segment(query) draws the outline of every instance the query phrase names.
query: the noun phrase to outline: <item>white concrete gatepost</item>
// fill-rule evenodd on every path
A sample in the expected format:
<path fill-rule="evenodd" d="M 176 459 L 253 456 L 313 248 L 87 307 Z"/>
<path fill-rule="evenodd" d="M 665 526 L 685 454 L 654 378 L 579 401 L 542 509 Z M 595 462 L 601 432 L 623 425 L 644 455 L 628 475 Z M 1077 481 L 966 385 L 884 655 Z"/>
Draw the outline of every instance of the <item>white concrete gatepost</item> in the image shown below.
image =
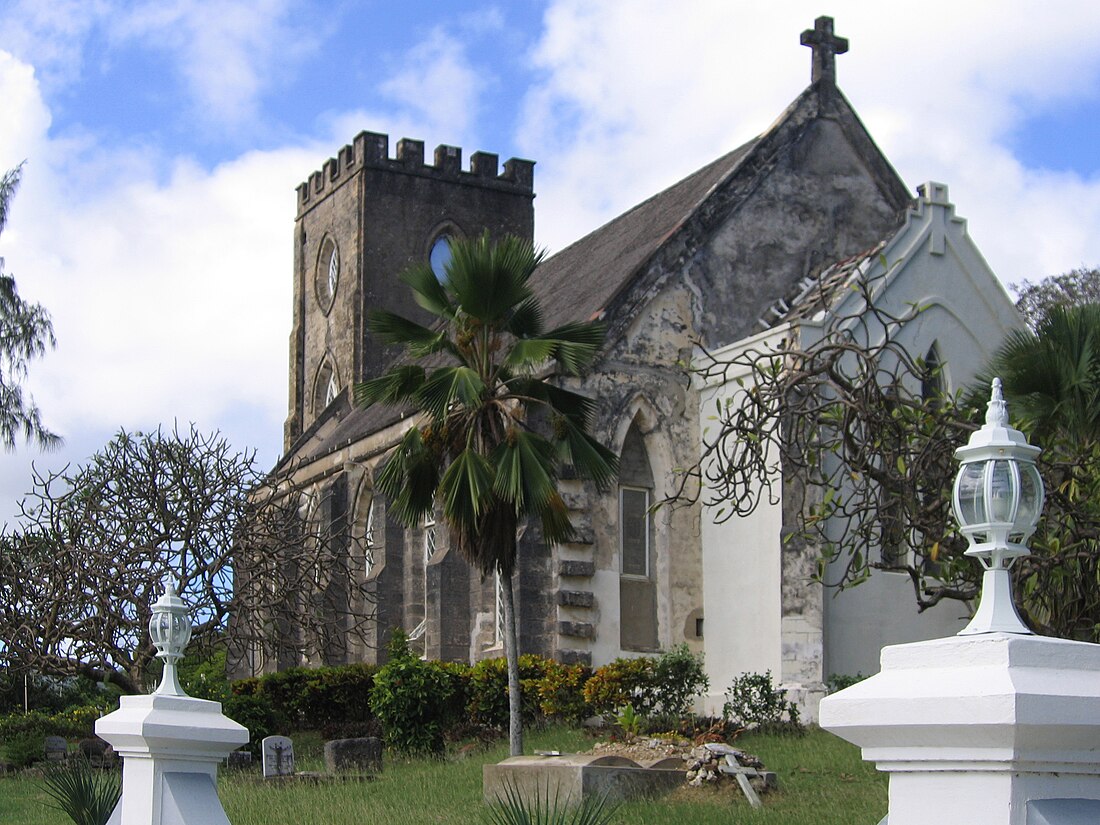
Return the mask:
<path fill-rule="evenodd" d="M 1033 462 L 1040 449 L 1028 445 L 1020 432 L 1009 427 L 999 379 L 994 379 L 986 422 L 955 455 L 962 462 L 953 493 L 953 509 L 970 546 L 965 554 L 980 559 L 984 568 L 981 599 L 971 623 L 955 637 L 883 648 L 880 673 L 820 702 L 820 726 L 861 747 L 864 758 L 890 774 L 888 825 L 1095 825 L 1100 822 L 1100 645 L 1034 636 L 1022 622 L 1012 601 L 1009 571 L 1013 560 L 1028 553 L 1025 542 L 1035 528 L 1043 500 L 1042 483 Z"/>
<path fill-rule="evenodd" d="M 1080 825 L 1100 823 L 1100 645 L 1008 633 L 990 633 L 893 646 L 882 650 L 881 673 L 821 701 L 820 726 L 861 747 L 864 758 L 890 774 L 888 825 Z"/>
<path fill-rule="evenodd" d="M 174 667 L 190 634 L 185 609 L 170 584 L 164 597 L 155 604 L 153 622 L 167 613 L 167 624 L 184 637 L 181 644 L 169 645 L 157 655 L 165 659 L 164 677 L 156 694 L 121 697 L 119 709 L 97 720 L 95 730 L 123 759 L 122 795 L 107 825 L 230 825 L 216 792 L 217 765 L 232 751 L 249 741 L 248 730 L 222 714 L 220 703 L 188 697 L 179 686 Z M 159 649 L 158 633 L 152 635 Z"/>

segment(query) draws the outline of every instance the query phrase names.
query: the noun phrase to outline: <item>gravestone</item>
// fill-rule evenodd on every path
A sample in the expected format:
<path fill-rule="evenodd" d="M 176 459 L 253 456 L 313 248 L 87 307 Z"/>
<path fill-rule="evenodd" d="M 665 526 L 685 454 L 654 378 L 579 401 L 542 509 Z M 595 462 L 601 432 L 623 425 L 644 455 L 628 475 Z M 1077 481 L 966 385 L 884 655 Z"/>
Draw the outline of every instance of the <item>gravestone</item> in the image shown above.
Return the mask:
<path fill-rule="evenodd" d="M 227 768 L 231 770 L 245 770 L 251 768 L 252 764 L 252 754 L 248 751 L 237 750 L 229 753 L 227 760 Z"/>
<path fill-rule="evenodd" d="M 47 761 L 63 761 L 67 758 L 68 752 L 67 742 L 63 737 L 57 736 L 46 736 L 44 742 L 44 750 Z"/>
<path fill-rule="evenodd" d="M 113 765 L 115 761 L 115 755 L 113 750 L 107 742 L 97 737 L 93 737 L 80 740 L 77 745 L 79 753 L 94 767 L 105 767 Z"/>
<path fill-rule="evenodd" d="M 284 736 L 269 736 L 262 740 L 262 765 L 264 778 L 287 776 L 293 776 L 295 772 L 294 753 L 292 740 Z"/>
<path fill-rule="evenodd" d="M 352 772 L 381 773 L 382 769 L 382 741 L 376 737 L 363 737 L 333 740 L 325 743 L 324 750 L 325 767 L 329 773 L 336 774 Z"/>

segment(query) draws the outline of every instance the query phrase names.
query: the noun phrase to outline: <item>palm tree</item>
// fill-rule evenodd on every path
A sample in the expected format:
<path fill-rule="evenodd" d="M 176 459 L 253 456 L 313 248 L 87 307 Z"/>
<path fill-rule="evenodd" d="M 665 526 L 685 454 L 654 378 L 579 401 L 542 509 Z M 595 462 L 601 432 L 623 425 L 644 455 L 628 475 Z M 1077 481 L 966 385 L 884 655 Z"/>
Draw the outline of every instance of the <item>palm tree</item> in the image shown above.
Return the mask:
<path fill-rule="evenodd" d="M 1044 444 L 1059 435 L 1079 444 L 1094 443 L 1100 440 L 1100 304 L 1058 305 L 1050 308 L 1035 330 L 1020 330 L 1011 334 L 997 351 L 986 372 L 1003 379 L 1006 398 L 1014 415 L 1038 443 Z M 986 379 L 983 390 L 990 385 Z"/>
<path fill-rule="evenodd" d="M 528 282 L 543 256 L 528 243 L 511 236 L 493 244 L 486 234 L 475 240 L 453 242 L 451 259 L 441 280 L 426 263 L 402 274 L 419 304 L 435 318 L 429 327 L 387 311 L 372 311 L 368 327 L 382 342 L 402 346 L 406 357 L 379 377 L 355 386 L 356 402 L 398 404 L 420 411 L 420 423 L 405 434 L 376 477 L 377 489 L 389 498 L 394 515 L 408 527 L 419 523 L 438 504 L 455 546 L 482 575 L 499 574 L 502 590 L 505 652 L 508 666 L 511 754 L 522 754 L 517 638 L 511 577 L 516 564 L 518 528 L 529 518 L 538 519 L 545 542 L 567 542 L 574 532 L 556 482 L 566 465 L 603 488 L 617 476 L 617 457 L 588 433 L 594 402 L 553 382 L 551 375 L 577 376 L 591 364 L 605 336 L 600 322 L 570 323 L 544 333 L 542 310 Z"/>

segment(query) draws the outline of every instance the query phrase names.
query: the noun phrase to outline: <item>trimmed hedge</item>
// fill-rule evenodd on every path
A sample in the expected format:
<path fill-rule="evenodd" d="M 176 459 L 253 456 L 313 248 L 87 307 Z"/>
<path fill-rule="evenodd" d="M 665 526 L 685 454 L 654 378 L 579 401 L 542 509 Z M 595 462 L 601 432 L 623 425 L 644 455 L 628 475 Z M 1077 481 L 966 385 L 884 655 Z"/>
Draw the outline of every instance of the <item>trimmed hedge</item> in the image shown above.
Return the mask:
<path fill-rule="evenodd" d="M 381 668 L 366 664 L 313 668 L 296 667 L 274 674 L 240 680 L 231 685 L 233 697 L 226 702 L 226 714 L 252 729 L 254 725 L 230 712 L 230 707 L 270 733 L 321 729 L 328 735 L 363 735 L 363 731 L 381 731 L 389 746 L 406 751 L 440 753 L 446 738 L 468 735 L 476 729 L 502 730 L 508 727 L 507 665 L 503 658 L 484 660 L 471 667 L 461 663 L 424 661 L 409 652 L 405 637 L 394 634 L 389 663 Z M 708 687 L 701 658 L 683 644 L 657 657 L 621 658 L 594 671 L 584 665 L 566 665 L 531 653 L 519 657 L 523 721 L 525 725 L 551 718 L 575 722 L 597 713 L 611 717 L 627 705 L 656 725 L 689 713 L 692 700 Z"/>

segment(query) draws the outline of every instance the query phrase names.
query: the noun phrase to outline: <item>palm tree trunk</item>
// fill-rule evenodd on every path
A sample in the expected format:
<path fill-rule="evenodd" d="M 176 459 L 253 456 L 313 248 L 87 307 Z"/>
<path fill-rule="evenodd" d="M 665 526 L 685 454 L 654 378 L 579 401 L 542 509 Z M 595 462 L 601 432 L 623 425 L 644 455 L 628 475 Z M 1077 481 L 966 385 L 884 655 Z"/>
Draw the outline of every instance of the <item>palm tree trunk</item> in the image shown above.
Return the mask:
<path fill-rule="evenodd" d="M 502 592 L 504 627 L 504 646 L 507 666 L 509 709 L 509 743 L 511 756 L 518 756 L 523 754 L 520 686 L 518 660 L 518 639 L 516 628 L 512 578 L 498 571 Z"/>

